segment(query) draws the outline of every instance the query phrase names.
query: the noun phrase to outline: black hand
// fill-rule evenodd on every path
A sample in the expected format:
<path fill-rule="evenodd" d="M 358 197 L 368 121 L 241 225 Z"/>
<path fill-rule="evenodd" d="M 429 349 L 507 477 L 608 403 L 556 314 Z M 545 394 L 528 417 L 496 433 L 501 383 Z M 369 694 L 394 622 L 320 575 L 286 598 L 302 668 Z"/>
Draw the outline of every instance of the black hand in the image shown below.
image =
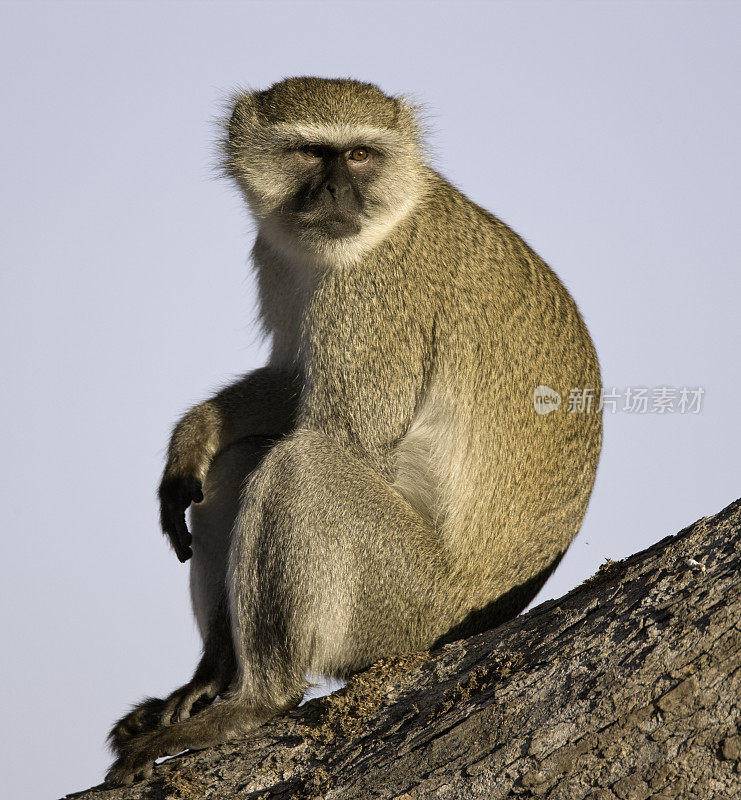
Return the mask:
<path fill-rule="evenodd" d="M 159 488 L 161 526 L 163 531 L 169 538 L 180 562 L 185 563 L 192 555 L 191 543 L 192 539 L 185 520 L 185 512 L 191 502 L 198 503 L 203 500 L 202 483 L 197 477 L 164 478 Z"/>

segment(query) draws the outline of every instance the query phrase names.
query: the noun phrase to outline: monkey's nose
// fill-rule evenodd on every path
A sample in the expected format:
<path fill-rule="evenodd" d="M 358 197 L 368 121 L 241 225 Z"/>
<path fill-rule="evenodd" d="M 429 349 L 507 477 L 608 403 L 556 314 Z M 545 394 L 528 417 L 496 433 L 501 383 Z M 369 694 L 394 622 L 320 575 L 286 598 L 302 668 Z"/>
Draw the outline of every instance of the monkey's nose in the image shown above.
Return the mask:
<path fill-rule="evenodd" d="M 336 201 L 340 201 L 346 199 L 349 194 L 352 190 L 352 186 L 348 183 L 332 181 L 327 181 L 324 186 L 324 188 L 331 196 Z"/>

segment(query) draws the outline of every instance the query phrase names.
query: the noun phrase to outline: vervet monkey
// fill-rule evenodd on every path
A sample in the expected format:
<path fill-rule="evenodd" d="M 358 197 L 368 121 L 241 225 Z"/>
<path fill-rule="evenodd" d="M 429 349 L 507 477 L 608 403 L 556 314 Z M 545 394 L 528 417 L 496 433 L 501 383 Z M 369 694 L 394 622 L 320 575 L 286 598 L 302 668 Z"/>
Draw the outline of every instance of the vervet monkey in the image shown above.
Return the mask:
<path fill-rule="evenodd" d="M 302 698 L 309 674 L 345 677 L 383 656 L 422 649 L 499 624 L 522 610 L 537 593 L 580 527 L 595 477 L 601 442 L 600 410 L 535 412 L 534 391 L 543 385 L 566 397 L 572 389 L 601 391 L 595 348 L 574 302 L 555 274 L 511 228 L 472 202 L 424 162 L 419 120 L 410 104 L 364 82 L 293 77 L 236 99 L 224 147 L 226 171 L 240 188 L 259 226 L 253 254 L 259 290 L 261 323 L 273 342 L 269 363 L 190 411 L 174 429 L 160 491 L 163 528 L 182 562 L 192 556 L 191 589 L 205 653 L 192 681 L 165 700 L 147 700 L 116 724 L 110 738 L 118 757 L 107 777 L 115 785 L 150 775 L 155 758 L 190 748 L 203 748 L 246 734 Z M 480 163 L 498 156 L 484 136 L 473 153 Z M 191 501 L 191 537 L 183 517 Z"/>

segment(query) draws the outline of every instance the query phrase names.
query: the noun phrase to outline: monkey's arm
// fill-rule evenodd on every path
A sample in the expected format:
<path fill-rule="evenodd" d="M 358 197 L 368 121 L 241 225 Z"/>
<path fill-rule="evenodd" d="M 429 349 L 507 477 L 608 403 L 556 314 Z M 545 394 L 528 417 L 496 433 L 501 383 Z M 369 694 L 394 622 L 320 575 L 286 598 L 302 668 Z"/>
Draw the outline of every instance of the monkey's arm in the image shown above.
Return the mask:
<path fill-rule="evenodd" d="M 240 439 L 252 437 L 268 440 L 278 438 L 292 428 L 301 387 L 300 379 L 296 371 L 268 366 L 252 372 L 222 390 L 209 400 L 194 407 L 177 423 L 170 440 L 167 460 L 159 490 L 161 527 L 169 538 L 179 560 L 183 563 L 192 556 L 191 539 L 185 520 L 185 511 L 191 503 L 203 501 L 203 482 L 215 455 Z"/>

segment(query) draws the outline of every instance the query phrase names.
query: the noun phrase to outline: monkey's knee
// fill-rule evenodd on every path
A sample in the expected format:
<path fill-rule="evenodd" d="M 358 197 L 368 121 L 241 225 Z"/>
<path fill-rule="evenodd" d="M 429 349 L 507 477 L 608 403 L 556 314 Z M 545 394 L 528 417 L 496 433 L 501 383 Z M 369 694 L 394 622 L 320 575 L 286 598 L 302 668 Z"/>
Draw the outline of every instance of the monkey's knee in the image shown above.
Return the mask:
<path fill-rule="evenodd" d="M 275 445 L 246 487 L 232 544 L 230 574 L 230 600 L 247 670 L 253 670 L 255 684 L 263 674 L 289 691 L 308 671 L 323 674 L 345 674 L 349 668 L 367 660 L 360 620 L 368 617 L 370 607 L 393 604 L 393 600 L 374 601 L 371 590 L 379 575 L 406 573 L 413 560 L 403 549 L 416 552 L 413 543 L 421 524 L 377 472 L 321 433 L 300 431 Z M 404 576 L 399 578 L 399 594 L 404 594 Z M 395 619 L 387 627 L 398 628 Z M 390 543 L 405 539 L 406 545 Z"/>
<path fill-rule="evenodd" d="M 249 702 L 276 708 L 289 706 L 299 701 L 307 685 L 305 673 L 313 668 L 317 649 L 324 646 L 324 631 L 345 603 L 333 602 L 334 594 L 348 587 L 329 574 L 342 568 L 339 557 L 330 546 L 332 531 L 313 517 L 312 510 L 317 507 L 310 463 L 311 452 L 304 437 L 291 437 L 275 445 L 246 485 L 233 532 L 228 579 L 230 609 L 238 664 L 238 693 Z"/>
<path fill-rule="evenodd" d="M 299 430 L 274 445 L 244 487 L 243 502 L 254 509 L 255 504 L 263 509 L 289 504 L 292 518 L 299 520 L 301 512 L 317 505 L 327 508 L 336 507 L 341 498 L 338 493 L 347 494 L 358 481 L 372 478 L 373 474 L 369 467 L 325 434 L 311 430 Z"/>

